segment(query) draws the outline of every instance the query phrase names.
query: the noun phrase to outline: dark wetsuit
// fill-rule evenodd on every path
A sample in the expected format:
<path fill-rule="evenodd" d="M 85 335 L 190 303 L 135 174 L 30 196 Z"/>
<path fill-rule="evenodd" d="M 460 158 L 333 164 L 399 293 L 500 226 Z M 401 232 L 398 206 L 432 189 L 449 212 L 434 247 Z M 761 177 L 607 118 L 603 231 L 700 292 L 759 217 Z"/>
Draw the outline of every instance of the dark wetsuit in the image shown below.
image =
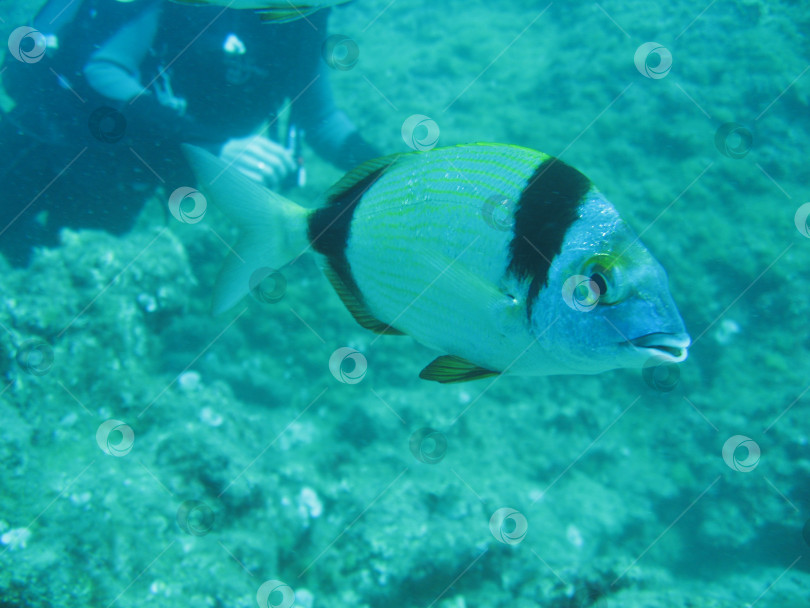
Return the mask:
<path fill-rule="evenodd" d="M 329 69 L 321 58 L 321 47 L 326 34 L 327 10 L 285 25 L 263 24 L 252 11 L 181 5 L 157 0 L 137 0 L 125 3 L 108 0 L 50 0 L 32 25 L 52 42 L 41 60 L 25 63 L 7 54 L 2 83 L 17 106 L 0 120 L 0 251 L 16 264 L 26 263 L 31 245 L 55 244 L 57 231 L 63 226 L 101 228 L 117 234 L 127 230 L 154 186 L 162 183 L 169 192 L 179 186 L 195 184 L 178 147 L 183 141 L 200 145 L 218 154 L 226 140 L 247 136 L 274 118 L 286 99 L 292 100 L 291 122 L 306 133 L 306 141 L 322 156 L 345 170 L 376 155 L 343 112 L 335 107 L 329 83 Z"/>

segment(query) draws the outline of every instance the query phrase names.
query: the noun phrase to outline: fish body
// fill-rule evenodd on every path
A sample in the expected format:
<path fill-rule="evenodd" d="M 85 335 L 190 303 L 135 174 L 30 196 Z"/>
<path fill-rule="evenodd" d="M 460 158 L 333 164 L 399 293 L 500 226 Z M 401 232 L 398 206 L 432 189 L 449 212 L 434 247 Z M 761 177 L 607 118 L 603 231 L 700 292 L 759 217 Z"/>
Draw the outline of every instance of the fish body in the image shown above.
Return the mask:
<path fill-rule="evenodd" d="M 315 0 L 304 2 L 294 0 L 290 1 L 276 0 L 171 0 L 175 3 L 198 6 L 220 6 L 225 8 L 255 10 L 263 21 L 278 23 L 286 23 L 307 17 L 317 11 L 326 8 L 346 3 L 351 0 Z"/>
<path fill-rule="evenodd" d="M 310 212 L 230 171 L 209 185 L 207 180 L 222 173 L 221 161 L 199 149 L 187 147 L 187 154 L 200 179 L 203 192 L 241 224 L 247 233 L 236 249 L 238 256 L 230 256 L 215 294 L 215 310 L 228 309 L 249 290 L 249 275 L 261 266 L 279 268 L 306 249 L 314 251 L 341 299 L 360 324 L 378 333 L 405 334 L 445 354 L 423 369 L 421 377 L 442 382 L 464 381 L 504 373 L 519 375 L 590 374 L 622 367 L 640 367 L 652 357 L 673 362 L 685 360 L 689 338 L 668 289 L 666 273 L 605 198 L 582 173 L 559 160 L 528 148 L 499 144 L 471 144 L 386 157 L 368 162 L 348 174 L 331 189 L 323 206 Z"/>

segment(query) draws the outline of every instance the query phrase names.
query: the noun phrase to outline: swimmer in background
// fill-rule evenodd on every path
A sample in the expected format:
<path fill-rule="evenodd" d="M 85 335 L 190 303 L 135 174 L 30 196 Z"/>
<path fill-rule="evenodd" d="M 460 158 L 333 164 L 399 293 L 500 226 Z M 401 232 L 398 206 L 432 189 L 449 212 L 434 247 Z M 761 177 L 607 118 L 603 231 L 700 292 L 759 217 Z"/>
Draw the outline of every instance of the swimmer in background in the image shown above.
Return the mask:
<path fill-rule="evenodd" d="M 299 154 L 303 135 L 315 152 L 344 171 L 380 153 L 362 137 L 347 115 L 336 107 L 329 82 L 329 68 L 320 56 L 327 33 L 328 8 L 286 24 L 267 24 L 254 11 L 225 9 L 217 6 L 187 6 L 159 0 L 129 2 L 49 0 L 32 23 L 44 47 L 42 58 L 28 63 L 7 53 L 2 79 L 5 90 L 17 105 L 0 119 L 0 180 L 4 191 L 0 204 L 0 250 L 14 266 L 27 265 L 32 246 L 54 246 L 61 227 L 104 229 L 117 235 L 129 230 L 152 188 L 161 184 L 168 189 L 196 183 L 179 149 L 183 142 L 204 147 L 252 179 L 274 190 L 300 181 L 304 176 Z M 279 128 L 277 117 L 282 112 L 290 114 L 279 142 L 266 135 Z"/>

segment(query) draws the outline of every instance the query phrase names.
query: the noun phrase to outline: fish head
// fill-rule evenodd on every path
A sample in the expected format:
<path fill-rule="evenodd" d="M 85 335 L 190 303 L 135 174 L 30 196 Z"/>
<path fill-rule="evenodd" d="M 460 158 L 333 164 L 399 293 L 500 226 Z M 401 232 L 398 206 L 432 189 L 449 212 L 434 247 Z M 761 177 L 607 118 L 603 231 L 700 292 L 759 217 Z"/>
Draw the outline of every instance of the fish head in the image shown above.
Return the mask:
<path fill-rule="evenodd" d="M 552 354 L 558 373 L 597 373 L 611 369 L 641 367 L 653 358 L 663 362 L 677 363 L 685 360 L 690 340 L 683 321 L 670 293 L 665 270 L 601 193 L 592 188 L 580 207 L 578 219 L 568 228 L 560 251 L 551 262 L 547 282 L 530 307 L 530 322 L 536 339 L 544 349 Z"/>

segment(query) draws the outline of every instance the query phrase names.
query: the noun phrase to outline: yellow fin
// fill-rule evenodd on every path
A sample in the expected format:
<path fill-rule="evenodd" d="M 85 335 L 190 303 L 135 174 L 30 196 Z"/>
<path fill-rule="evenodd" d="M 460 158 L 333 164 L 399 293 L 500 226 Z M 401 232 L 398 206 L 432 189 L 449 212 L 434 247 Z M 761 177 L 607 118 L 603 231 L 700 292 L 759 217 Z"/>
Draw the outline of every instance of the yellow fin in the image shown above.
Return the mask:
<path fill-rule="evenodd" d="M 340 278 L 338 274 L 331 266 L 327 265 L 324 269 L 324 272 L 346 308 L 352 315 L 359 325 L 376 333 L 388 335 L 405 335 L 404 333 L 389 325 L 375 318 L 364 304 L 345 284 Z"/>
<path fill-rule="evenodd" d="M 420 372 L 419 377 L 426 380 L 430 380 L 445 384 L 470 381 L 499 375 L 501 372 L 489 370 L 480 367 L 460 357 L 452 355 L 445 355 L 437 358 Z"/>

